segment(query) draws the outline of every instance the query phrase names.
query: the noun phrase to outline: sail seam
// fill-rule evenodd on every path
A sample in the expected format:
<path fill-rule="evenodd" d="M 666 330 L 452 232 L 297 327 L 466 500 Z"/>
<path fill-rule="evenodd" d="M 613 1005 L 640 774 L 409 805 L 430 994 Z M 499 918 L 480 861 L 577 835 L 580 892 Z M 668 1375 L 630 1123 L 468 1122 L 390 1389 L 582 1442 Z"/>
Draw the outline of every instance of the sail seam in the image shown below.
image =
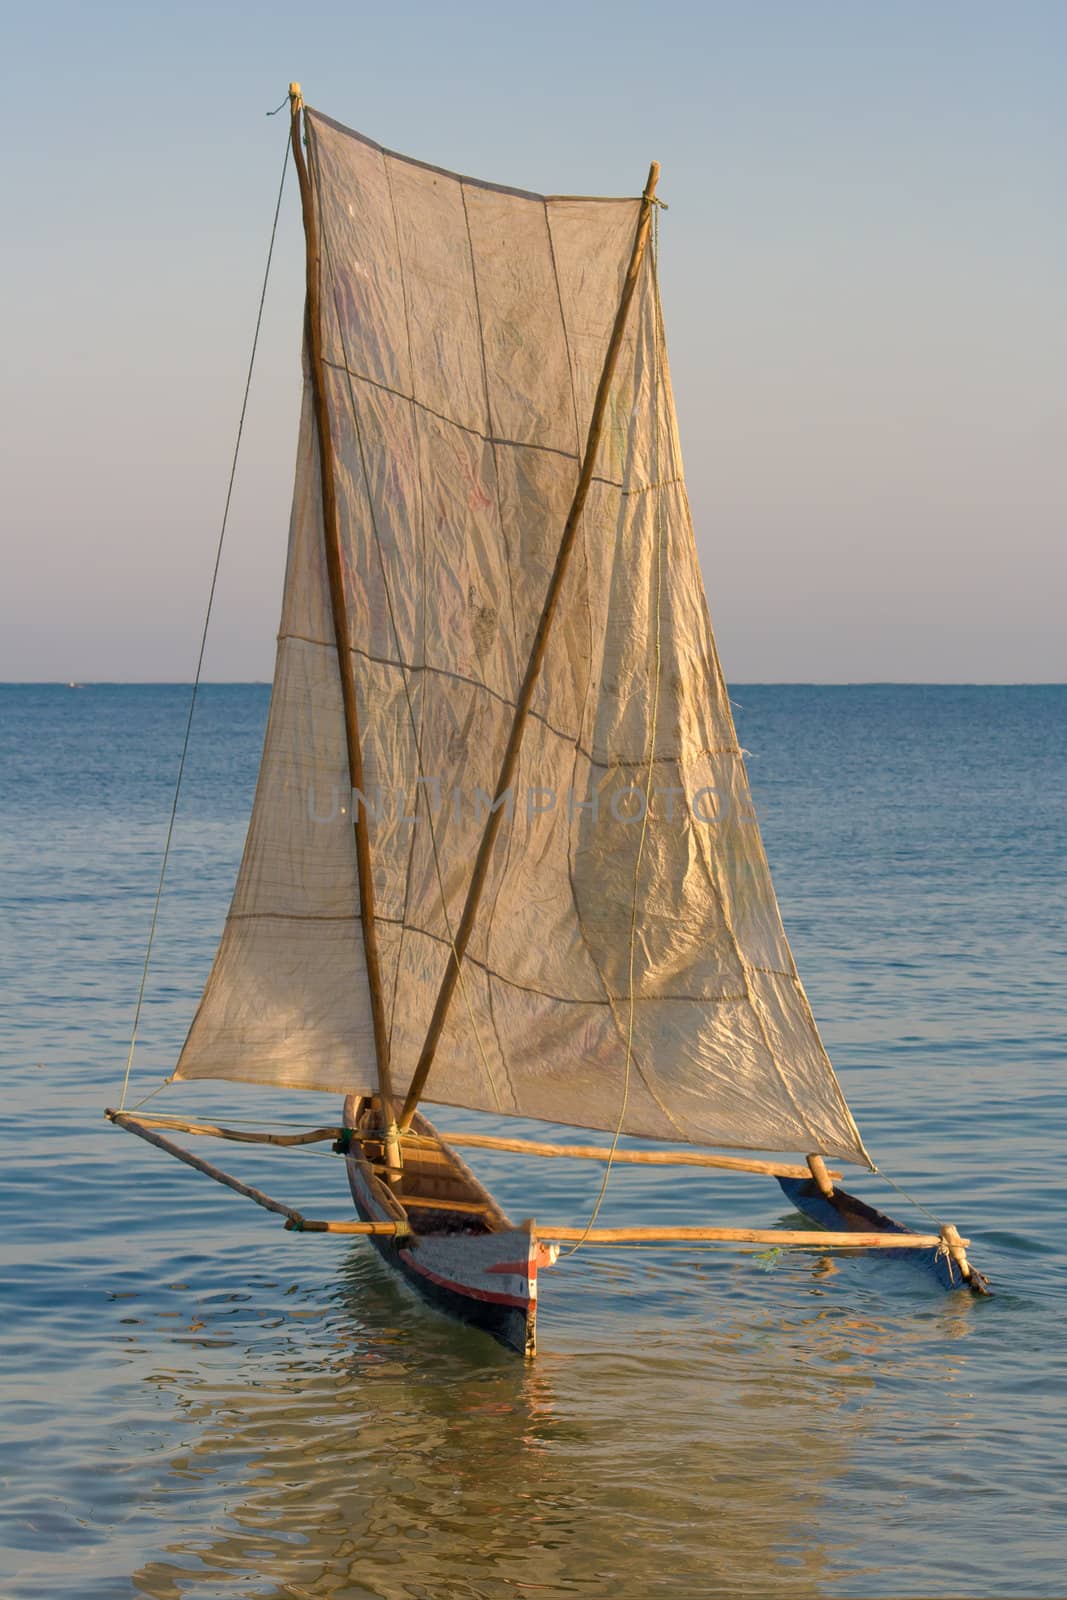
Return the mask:
<path fill-rule="evenodd" d="M 560 995 L 513 979 L 479 958 L 467 954 L 465 961 L 481 970 L 489 977 L 518 991 L 563 1004 L 608 1006 L 627 999 L 626 993 L 612 995 L 606 991 L 604 998 Z M 317 922 L 359 922 L 358 914 L 323 914 L 258 911 L 231 913 L 225 918 L 226 922 L 266 920 L 306 923 Z M 747 1001 L 748 995 L 744 990 L 713 995 L 663 992 L 640 997 L 639 1003 L 657 1003 L 661 1001 L 716 1005 Z M 412 923 L 404 923 L 402 918 L 378 913 L 375 920 L 387 926 L 406 927 L 407 931 L 445 947 L 450 946 L 447 937 Z M 792 979 L 792 974 L 772 968 L 754 967 L 749 969 L 788 980 Z"/>
<path fill-rule="evenodd" d="M 502 693 L 481 681 L 451 669 L 428 663 L 409 663 L 397 658 L 382 656 L 350 642 L 349 650 L 372 664 L 396 670 L 413 676 L 422 673 L 436 674 L 484 693 L 502 705 L 514 709 L 515 703 Z M 531 709 L 529 718 L 539 723 L 549 732 L 574 747 L 592 766 L 605 772 L 629 768 L 644 768 L 648 759 L 626 758 L 620 755 L 597 756 L 570 732 L 549 721 L 545 714 Z M 714 746 L 694 751 L 660 755 L 653 758 L 656 765 L 689 765 L 705 757 L 726 756 L 740 757 L 742 753 L 739 746 Z M 294 632 L 284 632 L 277 636 L 279 641 L 289 640 L 328 650 L 336 649 L 334 643 Z"/>
<path fill-rule="evenodd" d="M 469 254 L 487 422 L 489 430 L 488 441 L 492 458 L 496 508 L 500 539 L 503 550 L 512 627 L 512 645 L 518 659 L 518 626 L 510 546 L 506 533 L 497 450 L 485 344 L 485 334 L 478 283 L 478 275 L 465 188 L 461 182 L 459 186 Z M 491 905 L 486 908 L 484 937 L 487 956 L 490 952 L 494 917 L 505 877 L 510 866 L 516 830 L 511 829 L 507 838 L 504 862 L 497 877 L 496 892 Z M 489 1021 L 513 1103 L 519 1105 L 494 1010 L 492 981 L 486 980 L 486 1003 Z M 483 1062 L 488 1072 L 488 1065 L 474 1014 L 471 1010 L 470 1021 Z"/>
<path fill-rule="evenodd" d="M 416 460 L 420 449 L 418 408 L 414 398 L 416 372 L 411 332 L 409 296 L 389 155 L 383 151 L 381 157 L 389 200 L 400 283 L 409 366 L 411 421 Z M 414 828 L 411 832 L 404 879 L 403 920 L 401 924 L 395 964 L 389 1028 L 390 1048 L 392 1043 L 403 962 L 407 917 L 410 905 L 414 870 L 416 836 Z M 420 638 L 424 667 L 426 654 L 427 614 L 425 499 L 421 471 L 416 471 L 415 476 L 418 487 L 419 613 L 419 634 L 413 642 L 417 651 Z M 418 733 L 414 728 L 416 753 L 420 750 L 425 713 L 426 695 L 422 695 Z M 416 783 L 415 808 L 417 812 L 418 787 Z"/>
<path fill-rule="evenodd" d="M 655 491 L 659 491 L 672 486 L 681 484 L 685 481 L 681 475 L 675 475 L 669 478 L 660 479 L 635 488 L 621 486 L 621 494 L 625 497 L 635 497 Z"/>
<path fill-rule="evenodd" d="M 635 855 L 630 909 L 626 1003 L 627 1014 L 621 1100 L 599 1190 L 584 1230 L 567 1254 L 573 1256 L 584 1244 L 596 1222 L 606 1195 L 616 1153 L 626 1120 L 634 1065 L 655 1100 L 660 1101 L 635 1055 L 637 941 L 642 870 L 647 840 L 662 679 L 662 617 L 664 529 L 661 503 L 653 506 L 655 577 L 653 669 L 653 691 L 648 726 L 647 755 L 641 828 Z M 658 340 L 654 340 L 652 383 L 655 471 L 659 471 L 660 434 Z M 654 284 L 658 261 L 659 213 L 654 210 L 650 259 Z M 639 336 L 635 350 L 633 417 L 638 413 L 641 382 L 637 364 L 641 343 Z M 627 454 L 628 463 L 634 459 L 632 424 Z M 671 1122 L 675 1122 L 667 1107 L 662 1106 Z M 620 511 L 625 503 L 620 495 Z"/>
<path fill-rule="evenodd" d="M 415 396 L 340 362 L 324 357 L 322 364 L 334 372 L 343 373 L 347 379 L 364 384 L 411 404 L 427 414 L 489 445 L 518 450 L 529 450 L 578 462 L 581 458 L 576 454 L 558 447 L 531 440 L 520 440 L 484 432 L 438 410 Z M 627 487 L 623 481 L 594 473 L 590 482 L 613 488 L 625 495 L 637 494 L 684 481 L 681 476 L 633 488 Z"/>
<path fill-rule="evenodd" d="M 595 645 L 592 609 L 589 599 L 589 558 L 586 521 L 583 517 L 579 532 L 580 547 L 584 563 L 586 581 L 583 592 L 588 644 L 588 667 L 576 733 L 573 737 L 573 750 L 570 769 L 572 795 L 575 787 L 579 751 L 594 766 L 591 756 L 581 745 L 581 735 L 594 682 L 593 668 Z M 574 352 L 568 327 L 549 210 L 546 202 L 544 211 L 565 348 L 567 353 L 567 368 L 576 438 L 580 449 L 581 425 L 579 413 Z M 594 956 L 579 909 L 574 867 L 574 830 L 573 822 L 568 831 L 566 860 L 568 881 L 579 937 L 588 962 L 605 996 L 604 1004 L 609 1004 L 604 976 Z"/>
<path fill-rule="evenodd" d="M 367 374 L 358 371 L 347 364 L 324 358 L 323 365 L 344 374 L 353 381 L 365 384 L 407 402 L 443 422 L 488 444 L 521 449 L 528 449 L 576 461 L 580 459 L 577 453 L 564 450 L 559 447 L 531 441 L 518 440 L 485 432 L 436 409 L 413 394 L 409 394 Z"/>
<path fill-rule="evenodd" d="M 585 954 L 605 996 L 605 1004 L 610 1012 L 618 1035 L 622 1032 L 616 1010 L 616 1001 L 626 997 L 613 997 L 609 991 L 605 975 L 591 946 L 577 897 L 577 887 L 574 881 L 574 828 L 570 827 L 566 855 L 566 870 L 574 908 L 574 917 Z M 585 603 L 589 620 L 590 651 L 589 656 L 589 676 L 585 685 L 585 693 L 576 733 L 570 741 L 574 748 L 574 757 L 571 763 L 571 790 L 574 790 L 574 776 L 577 766 L 577 755 L 581 754 L 593 769 L 602 766 L 605 771 L 613 770 L 610 763 L 597 762 L 590 751 L 586 749 L 582 743 L 582 730 L 590 701 L 603 676 L 603 655 L 600 659 L 600 673 L 593 666 L 593 642 L 592 609 L 589 605 L 589 595 L 585 595 Z M 650 1099 L 671 1126 L 678 1126 L 668 1108 L 654 1089 L 640 1061 L 636 1060 L 631 1050 L 627 1050 L 627 1064 L 625 1071 L 624 1099 L 622 1097 L 622 1117 L 616 1129 L 616 1141 L 625 1116 L 625 1108 L 629 1099 L 629 1077 L 631 1064 L 637 1064 L 637 1073 Z M 619 483 L 599 477 L 593 472 L 592 482 L 609 483 L 619 494 L 619 507 L 613 520 L 616 525 L 621 517 L 625 491 L 625 467 L 632 466 L 633 456 L 633 418 L 630 422 L 630 435 L 624 465 L 624 476 Z M 566 329 L 566 316 L 563 310 L 563 297 L 557 276 L 557 289 L 560 294 L 560 310 L 565 328 L 566 349 L 568 349 L 568 368 L 575 415 L 577 420 L 577 397 L 576 374 L 574 367 L 573 352 Z M 637 770 L 643 766 L 648 772 L 648 782 L 651 782 L 651 771 L 653 771 L 653 750 L 650 749 L 643 762 L 628 762 L 624 764 Z M 582 520 L 582 549 L 585 553 L 585 560 L 589 563 L 586 540 L 587 521 Z M 645 829 L 648 818 L 648 802 L 646 802 L 645 817 L 641 823 L 641 849 L 645 836 Z M 549 234 L 553 231 L 549 223 Z M 598 1199 L 597 1208 L 601 1205 Z M 647 265 L 644 272 L 648 272 Z"/>
<path fill-rule="evenodd" d="M 574 456 L 575 461 L 580 460 L 581 444 L 581 431 L 574 372 L 574 355 L 568 329 L 549 210 L 547 200 L 543 206 L 546 231 L 564 343 L 567 354 L 568 385 L 570 390 L 576 445 Z"/>
<path fill-rule="evenodd" d="M 634 917 L 635 897 L 630 922 L 628 993 L 612 996 L 599 960 L 590 952 L 608 999 L 616 1029 L 626 1046 L 622 1103 L 619 1117 L 614 1127 L 613 1150 L 624 1127 L 629 1096 L 630 1074 L 635 1069 L 650 1098 L 673 1128 L 679 1127 L 676 1119 L 653 1084 L 644 1064 L 633 1048 L 636 998 L 633 991 L 633 980 L 636 928 Z M 633 359 L 634 398 L 627 438 L 618 508 L 615 519 L 616 538 L 629 512 L 624 491 L 627 471 L 632 470 L 635 454 L 635 437 L 640 381 L 638 361 L 642 346 L 640 319 L 635 329 Z M 646 770 L 646 798 L 634 875 L 634 897 L 637 895 L 649 813 L 652 775 L 656 761 L 655 752 L 661 663 L 657 660 L 655 700 L 648 749 L 642 760 L 627 761 L 626 766 Z M 660 644 L 659 631 L 662 582 L 662 519 L 656 516 L 657 531 L 656 546 L 657 569 L 656 648 L 658 658 Z M 644 264 L 645 281 L 651 278 L 653 294 L 657 294 L 657 253 L 658 215 L 654 213 L 655 230 L 653 244 Z M 658 420 L 658 370 L 654 357 L 652 402 Z M 610 1170 L 610 1162 L 589 1225 L 600 1211 Z M 627 1000 L 630 1005 L 625 1033 L 617 1007 Z M 605 661 L 602 654 L 597 682 L 602 686 Z M 583 750 L 592 767 L 603 765 Z M 584 923 L 579 913 L 583 941 L 588 946 Z M 658 439 L 654 469 L 658 476 Z M 619 559 L 616 547 L 613 564 Z M 604 771 L 613 770 L 609 763 Z"/>
<path fill-rule="evenodd" d="M 772 1155 L 802 1153 L 806 1147 L 800 1140 L 795 1144 L 766 1142 L 757 1144 L 725 1139 L 689 1138 L 685 1135 L 648 1132 L 627 1135 L 660 1144 L 679 1145 L 714 1151 L 737 1151 Z M 295 1077 L 257 1076 L 245 1068 L 239 1074 L 227 1075 L 225 1081 L 327 1093 L 345 1092 L 343 1084 L 311 1084 Z M 575 1119 L 568 1123 L 568 1127 L 596 1132 L 610 1132 L 612 1124 Z M 464 1110 L 491 1110 L 487 1107 L 472 1107 L 441 1097 L 434 1099 L 426 1096 L 428 1103 Z M 559 1126 L 551 1117 L 531 1111 L 523 1111 L 521 1120 L 552 1126 Z M 334 1159 L 332 1152 L 308 1146 L 304 1148 L 307 1155 L 329 1160 Z M 260 1121 L 250 1126 L 272 1128 L 290 1128 L 292 1123 Z M 182 1081 L 224 1081 L 199 1073 L 196 1078 Z M 852 1156 L 834 1151 L 829 1153 L 842 1160 L 852 1160 Z M 230 1119 L 230 1126 L 243 1126 L 247 1125 Z M 519 1116 L 519 1113 L 500 1113 L 507 1116 Z M 888 1177 L 881 1169 L 877 1169 L 881 1177 Z"/>
<path fill-rule="evenodd" d="M 592 609 L 589 599 L 589 580 L 588 522 L 583 517 L 578 536 L 583 559 L 586 579 L 583 592 L 588 644 L 588 667 L 582 704 L 579 711 L 577 733 L 569 741 L 573 746 L 570 769 L 572 795 L 575 787 L 579 752 L 593 768 L 596 764 L 581 743 L 581 736 L 596 677 L 594 670 L 595 640 Z M 591 947 L 586 928 L 580 914 L 574 866 L 574 823 L 568 829 L 566 858 L 568 883 L 579 937 L 589 966 L 603 994 L 603 999 L 593 1003 L 610 1009 L 614 1022 L 614 1011 L 604 975 Z M 549 210 L 546 202 L 545 216 L 561 323 L 567 356 L 568 377 L 576 435 L 580 447 L 581 433 L 574 352 L 568 327 Z M 665 1111 L 668 1122 L 674 1121 Z"/>

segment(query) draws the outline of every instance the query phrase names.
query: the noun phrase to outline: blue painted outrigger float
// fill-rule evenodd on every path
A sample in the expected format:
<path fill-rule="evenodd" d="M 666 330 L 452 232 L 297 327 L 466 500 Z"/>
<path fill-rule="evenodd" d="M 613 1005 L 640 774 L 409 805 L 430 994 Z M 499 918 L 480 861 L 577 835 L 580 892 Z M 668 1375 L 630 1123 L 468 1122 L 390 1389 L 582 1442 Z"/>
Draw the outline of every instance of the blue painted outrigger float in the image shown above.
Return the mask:
<path fill-rule="evenodd" d="M 915 1231 L 835 1185 L 831 1197 L 822 1192 L 814 1178 L 804 1179 L 778 1176 L 776 1181 L 796 1210 L 822 1228 L 843 1231 L 907 1234 Z M 942 1246 L 934 1249 L 907 1252 L 907 1259 L 931 1271 L 944 1288 L 954 1290 L 965 1288 L 980 1296 L 992 1295 L 988 1278 L 967 1260 L 962 1267 L 955 1261 L 949 1248 Z"/>

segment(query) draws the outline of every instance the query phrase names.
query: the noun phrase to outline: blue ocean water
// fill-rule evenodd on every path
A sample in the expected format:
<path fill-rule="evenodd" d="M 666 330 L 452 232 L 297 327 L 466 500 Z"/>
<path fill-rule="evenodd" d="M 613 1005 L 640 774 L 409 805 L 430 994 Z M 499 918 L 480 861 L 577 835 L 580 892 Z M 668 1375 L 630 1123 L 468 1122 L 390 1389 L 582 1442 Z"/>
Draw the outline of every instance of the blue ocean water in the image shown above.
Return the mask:
<path fill-rule="evenodd" d="M 6 1600 L 330 1596 L 349 1600 L 519 1596 L 1046 1597 L 1067 1594 L 1065 1280 L 1067 1244 L 1064 853 L 1067 687 L 759 686 L 735 688 L 736 714 L 787 928 L 823 1033 L 868 1146 L 887 1173 L 966 1234 L 998 1293 L 989 1302 L 947 1293 L 905 1261 L 704 1251 L 584 1251 L 542 1278 L 539 1360 L 530 1368 L 420 1307 L 384 1273 L 364 1243 L 286 1234 L 275 1220 L 103 1122 L 121 1076 L 189 690 L 181 686 L 0 687 L 0 962 L 3 980 L 1 1593 Z M 206 686 L 201 698 L 134 1072 L 134 1099 L 169 1071 L 208 968 L 240 853 L 267 708 L 266 686 Z M 697 1219 L 772 1225 L 789 1210 L 769 1179 L 616 1172 L 602 1220 Z M 583 1221 L 595 1196 L 599 1169 L 489 1155 L 474 1163 L 512 1213 Z M 311 1212 L 345 1214 L 344 1170 L 324 1150 L 264 1154 L 227 1145 L 224 1163 Z M 255 1092 L 189 1085 L 158 1097 L 159 1109 L 268 1117 L 290 1109 Z M 876 1178 L 860 1175 L 851 1187 L 909 1221 L 923 1218 Z M 333 1121 L 333 1102 L 307 1095 L 296 1115 Z M 442 1111 L 443 1128 L 475 1120 Z"/>

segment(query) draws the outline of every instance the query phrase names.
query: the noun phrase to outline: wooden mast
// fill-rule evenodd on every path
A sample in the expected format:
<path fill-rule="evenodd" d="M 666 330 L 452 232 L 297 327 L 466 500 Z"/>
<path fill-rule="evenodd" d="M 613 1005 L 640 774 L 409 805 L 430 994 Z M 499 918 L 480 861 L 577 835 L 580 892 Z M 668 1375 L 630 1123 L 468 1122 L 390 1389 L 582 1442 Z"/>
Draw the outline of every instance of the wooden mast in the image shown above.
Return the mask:
<path fill-rule="evenodd" d="M 290 84 L 291 142 L 300 191 L 306 246 L 306 298 L 305 321 L 314 412 L 318 439 L 325 550 L 333 625 L 342 693 L 350 783 L 353 791 L 364 792 L 363 768 L 355 678 L 349 644 L 332 435 L 323 372 L 319 234 L 312 189 L 300 139 L 300 114 L 303 104 L 299 82 Z M 372 1017 L 378 1084 L 389 1167 L 401 1166 L 391 1082 L 389 1041 L 377 941 L 371 857 L 366 807 L 353 797 L 352 804 L 361 924 Z"/>
<path fill-rule="evenodd" d="M 561 539 L 526 671 L 517 698 L 515 711 L 490 810 L 476 856 L 467 895 L 424 1043 L 400 1117 L 401 1133 L 408 1130 L 429 1075 L 474 924 L 504 810 L 501 801 L 514 779 L 527 717 L 546 652 L 548 639 L 585 502 L 591 485 L 610 392 L 630 308 L 649 235 L 660 164 L 653 162 L 649 169 L 629 263 L 594 403 L 579 477 Z"/>

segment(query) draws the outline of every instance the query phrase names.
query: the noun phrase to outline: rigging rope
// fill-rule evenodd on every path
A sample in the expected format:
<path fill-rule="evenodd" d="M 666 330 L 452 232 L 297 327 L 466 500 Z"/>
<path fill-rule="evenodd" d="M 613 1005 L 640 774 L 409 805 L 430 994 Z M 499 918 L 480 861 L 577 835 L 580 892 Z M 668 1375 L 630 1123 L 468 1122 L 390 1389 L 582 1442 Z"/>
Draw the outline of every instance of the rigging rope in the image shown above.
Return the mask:
<path fill-rule="evenodd" d="M 289 142 L 287 133 L 284 159 L 274 211 L 267 255 L 248 366 L 207 602 L 167 830 L 135 1010 L 119 1105 L 120 1112 L 125 1106 L 152 951 L 171 846 L 205 651 L 210 620 L 219 573 L 223 546 L 231 503 L 255 363 L 289 157 Z M 172 1080 L 168 1077 L 151 1093 L 155 1094 Z"/>
<path fill-rule="evenodd" d="M 941 1224 L 939 1218 L 922 1203 L 907 1191 L 881 1168 L 874 1164 L 871 1169 L 873 1174 L 880 1177 L 905 1199 L 936 1224 L 940 1228 Z"/>
<path fill-rule="evenodd" d="M 660 448 L 661 363 L 664 346 L 662 315 L 658 281 L 659 232 L 659 205 L 653 203 L 651 250 L 651 268 L 654 322 L 652 396 L 654 415 L 654 439 L 651 486 L 654 490 L 654 551 L 656 580 L 653 691 L 642 823 L 635 858 L 629 934 L 628 979 L 628 1011 L 622 1099 L 598 1194 L 582 1235 L 563 1256 L 571 1256 L 583 1246 L 596 1222 L 606 1195 L 614 1160 L 627 1112 L 632 1071 L 635 1021 L 635 975 L 640 879 L 648 828 L 656 745 L 662 660 L 661 641 L 661 610 L 663 579 L 663 520 Z"/>

